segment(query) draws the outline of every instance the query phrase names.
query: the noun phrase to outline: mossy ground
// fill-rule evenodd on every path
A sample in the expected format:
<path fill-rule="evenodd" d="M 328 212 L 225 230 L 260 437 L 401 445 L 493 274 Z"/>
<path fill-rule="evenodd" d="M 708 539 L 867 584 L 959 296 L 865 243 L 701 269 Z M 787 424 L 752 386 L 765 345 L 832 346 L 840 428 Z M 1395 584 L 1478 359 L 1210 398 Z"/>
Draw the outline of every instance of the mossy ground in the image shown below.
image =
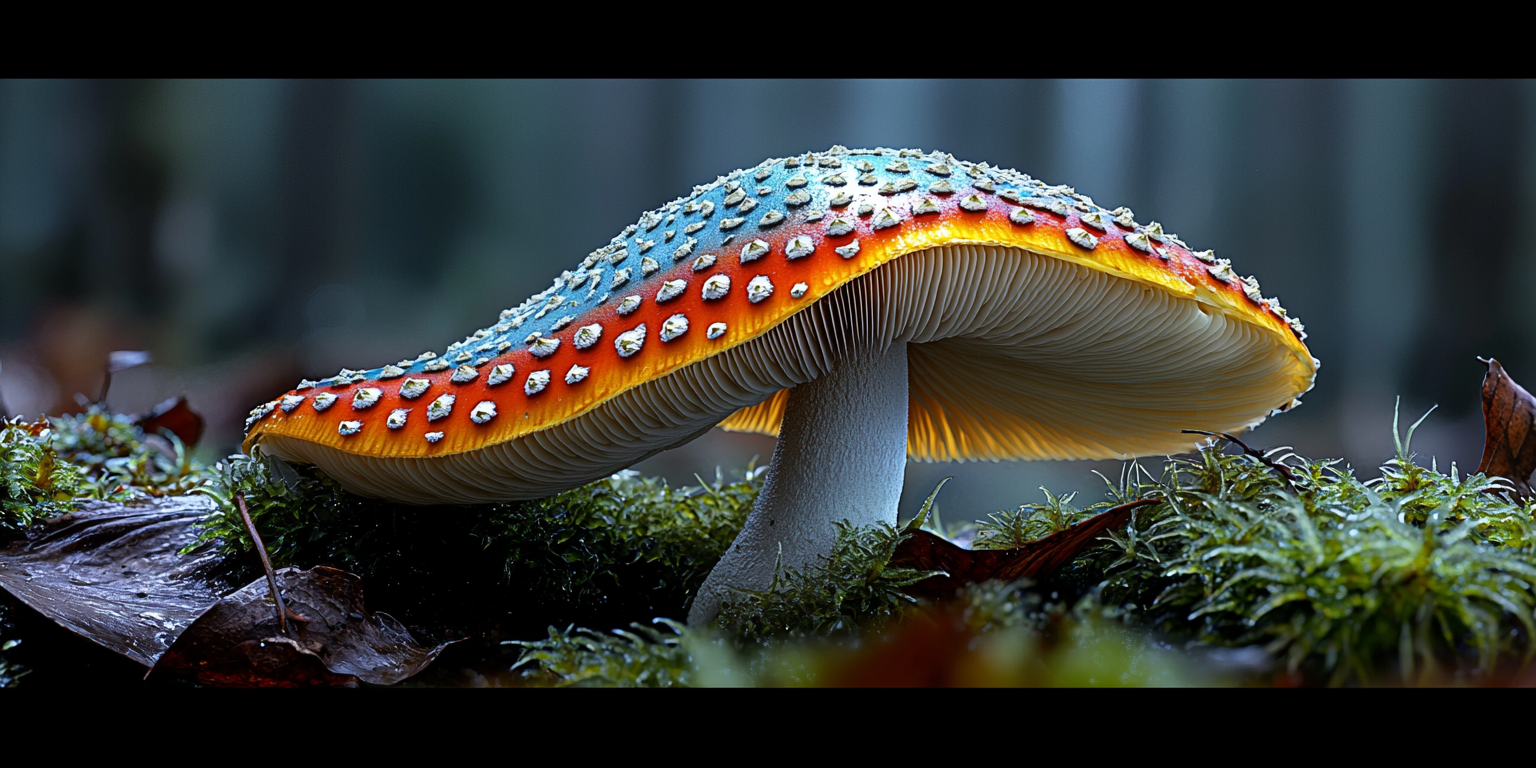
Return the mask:
<path fill-rule="evenodd" d="M 742 527 L 760 485 L 759 473 L 748 470 L 746 478 L 676 489 L 629 471 L 553 497 L 534 501 L 492 505 L 427 507 L 390 504 L 353 496 L 316 471 L 238 455 L 218 464 L 202 491 L 218 501 L 223 512 L 208 519 L 204 537 L 219 539 L 232 555 L 249 551 L 252 546 L 230 499 L 241 491 L 275 565 L 334 565 L 364 576 L 369 604 L 401 616 L 415 628 L 436 636 L 453 630 L 521 636 L 540 631 L 550 623 L 625 623 L 639 617 L 682 615 L 690 596 Z M 244 558 L 250 579 L 257 576 L 252 558 Z"/>
<path fill-rule="evenodd" d="M 965 532 L 978 548 L 1010 548 L 1069 526 L 1114 503 L 1151 496 L 1162 500 L 1045 581 L 975 584 L 942 605 L 911 599 L 901 589 L 925 574 L 887 567 L 903 530 L 842 530 L 834 554 L 818 569 L 784 571 L 775 590 L 742 594 L 707 632 L 681 627 L 689 598 L 741 527 L 760 486 L 760 471 L 681 489 L 627 472 L 545 500 L 473 507 L 406 507 L 355 497 L 316 471 L 239 455 L 211 467 L 198 466 L 174 440 L 147 438 L 117 416 L 94 411 L 44 424 L 8 423 L 0 433 L 0 534 L 12 535 L 86 497 L 125 500 L 191 492 L 205 493 L 219 505 L 204 523 L 206 537 L 221 540 L 232 578 L 254 579 L 257 565 L 231 499 L 242 492 L 276 565 L 343 567 L 364 577 L 370 608 L 395 613 L 425 639 L 470 636 L 437 666 L 501 670 L 500 681 L 536 685 L 784 685 L 862 683 L 897 675 L 908 684 L 1433 684 L 1505 681 L 1524 674 L 1533 650 L 1536 568 L 1536 509 L 1497 480 L 1419 465 L 1404 440 L 1378 477 L 1363 482 L 1338 462 L 1278 456 L 1290 479 L 1258 459 L 1213 448 L 1169 462 L 1157 478 L 1133 464 L 1097 503 L 1079 507 L 1071 494 L 997 513 Z M 0 638 L 0 684 L 13 684 L 21 671 L 7 665 Z"/>

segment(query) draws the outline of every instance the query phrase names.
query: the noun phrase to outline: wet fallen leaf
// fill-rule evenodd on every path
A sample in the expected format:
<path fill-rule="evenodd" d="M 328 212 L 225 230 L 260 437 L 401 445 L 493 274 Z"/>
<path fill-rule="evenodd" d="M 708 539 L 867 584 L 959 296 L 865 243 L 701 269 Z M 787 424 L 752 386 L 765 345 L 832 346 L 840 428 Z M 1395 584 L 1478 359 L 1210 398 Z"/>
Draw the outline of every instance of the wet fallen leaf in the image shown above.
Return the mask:
<path fill-rule="evenodd" d="M 195 522 L 213 510 L 213 502 L 204 496 L 182 496 L 129 505 L 85 501 L 79 511 L 39 524 L 23 539 L 0 551 L 0 586 L 33 609 L 76 634 L 164 674 L 189 674 L 205 684 L 268 686 L 399 682 L 421 670 L 446 646 L 426 648 L 415 643 L 401 623 L 386 614 L 369 614 L 363 607 L 361 581 L 335 568 L 279 572 L 290 609 L 310 620 L 288 638 L 280 637 L 265 577 L 239 590 L 218 576 L 219 557 L 211 543 L 183 555 L 179 552 L 196 540 Z"/>
<path fill-rule="evenodd" d="M 952 595 L 955 590 L 967 584 L 994 579 L 1008 581 L 1047 574 L 1064 565 L 1092 544 L 1105 531 L 1123 526 L 1135 509 L 1158 503 L 1156 499 L 1142 499 L 1117 506 L 1067 529 L 1046 536 L 1018 548 L 995 550 L 967 550 L 929 531 L 914 530 L 898 547 L 890 563 L 891 567 L 933 570 L 944 572 L 909 586 L 906 591 L 915 596 L 935 598 Z"/>
<path fill-rule="evenodd" d="M 1521 496 L 1531 496 L 1532 490 L 1528 482 L 1536 468 L 1536 398 L 1512 379 L 1495 359 L 1487 359 L 1488 370 L 1482 386 L 1482 404 L 1486 428 L 1485 449 L 1477 471 L 1486 475 L 1507 478 Z"/>
<path fill-rule="evenodd" d="M 427 648 L 416 643 L 406 628 L 389 614 L 370 614 L 364 609 L 361 579 L 335 568 L 319 567 L 305 571 L 289 568 L 275 572 L 287 609 L 301 617 L 285 635 L 279 627 L 270 590 L 265 580 L 256 581 L 223 599 L 203 613 L 158 661 L 150 675 L 186 674 L 207 685 L 249 687 L 305 687 L 319 685 L 394 684 L 423 670 L 448 644 Z"/>
<path fill-rule="evenodd" d="M 146 435 L 155 435 L 162 429 L 169 430 L 179 438 L 186 447 L 190 449 L 196 445 L 203 433 L 205 424 L 203 417 L 191 409 L 183 395 L 163 401 L 148 411 L 130 416 L 130 421 L 144 430 Z"/>
<path fill-rule="evenodd" d="M 83 502 L 79 511 L 44 522 L 30 531 L 27 537 L 0 551 L 0 585 L 27 605 L 71 631 L 149 667 L 200 614 L 232 589 L 210 573 L 217 559 L 208 545 L 185 556 L 178 552 L 195 540 L 195 521 L 212 510 L 212 501 L 199 495 L 158 499 L 146 504 L 127 505 L 98 502 Z"/>

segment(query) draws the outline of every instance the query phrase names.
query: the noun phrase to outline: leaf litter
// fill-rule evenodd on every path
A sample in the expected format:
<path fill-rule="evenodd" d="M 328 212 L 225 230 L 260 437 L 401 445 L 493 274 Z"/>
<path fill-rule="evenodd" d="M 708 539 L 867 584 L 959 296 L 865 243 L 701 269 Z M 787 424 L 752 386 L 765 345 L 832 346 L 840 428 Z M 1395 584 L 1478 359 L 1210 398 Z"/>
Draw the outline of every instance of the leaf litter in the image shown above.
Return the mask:
<path fill-rule="evenodd" d="M 204 496 L 179 496 L 132 504 L 84 502 L 77 511 L 43 522 L 0 554 L 0 587 L 66 629 L 152 669 L 157 676 L 188 675 L 202 684 L 248 686 L 391 684 L 412 676 L 431 663 L 447 644 L 429 647 L 416 643 L 404 626 L 387 614 L 368 612 L 363 605 L 361 579 L 333 568 L 278 571 L 285 598 L 306 621 L 285 636 L 279 633 L 266 578 L 238 589 L 224 578 L 217 542 L 198 542 L 198 523 L 214 509 L 214 501 Z"/>
<path fill-rule="evenodd" d="M 415 675 L 433 661 L 451 642 L 429 648 L 417 644 L 403 624 L 386 613 L 369 613 L 364 609 L 362 582 L 357 576 L 338 569 L 321 566 L 306 571 L 290 568 L 278 570 L 275 575 L 290 614 L 290 630 L 282 631 L 272 593 L 264 579 L 252 583 L 224 598 L 200 615 L 155 664 L 150 676 L 183 674 L 207 685 L 241 687 L 306 687 L 316 685 L 354 685 L 358 682 L 389 686 Z"/>
<path fill-rule="evenodd" d="M 965 585 L 992 580 L 1010 581 L 1047 575 L 1070 562 L 1085 550 L 1096 545 L 1101 534 L 1124 527 L 1135 510 L 1160 503 L 1157 499 L 1140 499 L 1121 504 L 1049 535 L 1012 547 L 1000 549 L 967 549 L 943 536 L 923 528 L 934 499 L 948 478 L 934 489 L 916 516 L 906 527 L 906 537 L 899 542 L 889 563 L 890 567 L 936 572 L 904 589 L 910 595 L 933 599 L 952 596 Z"/>

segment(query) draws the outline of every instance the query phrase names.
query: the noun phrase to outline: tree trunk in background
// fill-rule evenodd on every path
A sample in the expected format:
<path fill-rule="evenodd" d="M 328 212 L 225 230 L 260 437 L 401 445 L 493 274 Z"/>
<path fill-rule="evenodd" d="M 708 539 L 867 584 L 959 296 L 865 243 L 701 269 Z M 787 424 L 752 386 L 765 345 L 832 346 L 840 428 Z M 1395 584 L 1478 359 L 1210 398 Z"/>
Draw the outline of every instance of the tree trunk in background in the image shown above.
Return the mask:
<path fill-rule="evenodd" d="M 350 235 L 356 213 L 352 204 L 356 196 L 354 167 L 357 148 L 356 82 L 341 80 L 289 80 L 282 117 L 278 186 L 279 246 L 276 263 L 271 266 L 284 278 L 268 282 L 270 293 L 264 314 L 265 327 L 256 330 L 261 336 L 293 339 L 303 332 L 304 309 L 314 289 L 332 282 L 346 282 L 353 263 L 353 239 Z"/>

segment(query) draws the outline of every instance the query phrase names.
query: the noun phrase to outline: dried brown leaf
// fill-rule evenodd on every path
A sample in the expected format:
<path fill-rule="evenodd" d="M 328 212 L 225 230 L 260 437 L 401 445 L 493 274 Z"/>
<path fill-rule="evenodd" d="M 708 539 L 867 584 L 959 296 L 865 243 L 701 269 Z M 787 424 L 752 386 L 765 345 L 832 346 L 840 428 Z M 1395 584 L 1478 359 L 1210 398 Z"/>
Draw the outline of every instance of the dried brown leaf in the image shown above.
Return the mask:
<path fill-rule="evenodd" d="M 944 571 L 942 575 L 933 576 L 906 588 L 914 596 L 935 598 L 947 596 L 966 584 L 995 579 L 1010 581 L 1021 578 L 1043 576 L 1061 567 L 1092 545 L 1103 532 L 1124 525 L 1135 509 L 1157 503 L 1156 499 L 1142 499 L 1115 507 L 1071 527 L 1016 548 L 997 550 L 967 550 L 929 531 L 915 531 L 899 545 L 890 563 L 891 567 Z"/>
<path fill-rule="evenodd" d="M 203 417 L 191 409 L 183 395 L 163 401 L 150 410 L 130 417 L 130 421 L 141 428 L 149 435 L 155 435 L 162 429 L 169 430 L 179 438 L 189 450 L 197 444 L 204 431 L 205 423 Z"/>
<path fill-rule="evenodd" d="M 293 622 L 287 635 L 280 629 L 271 592 L 263 578 L 226 597 L 202 614 L 158 661 L 151 673 L 189 675 L 202 684 L 231 687 L 302 687 L 367 683 L 385 685 L 399 682 L 423 670 L 448 644 L 428 648 L 417 644 L 406 628 L 389 614 L 372 614 L 364 609 L 362 583 L 357 576 L 335 568 L 319 567 L 305 571 L 289 568 L 275 572 L 287 609 L 304 619 Z"/>
<path fill-rule="evenodd" d="M 1531 496 L 1532 490 L 1528 482 L 1536 468 L 1536 398 L 1512 379 L 1496 359 L 1489 359 L 1487 372 L 1482 387 L 1482 404 L 1486 428 L 1485 449 L 1477 471 L 1486 475 L 1506 478 L 1522 496 Z"/>

